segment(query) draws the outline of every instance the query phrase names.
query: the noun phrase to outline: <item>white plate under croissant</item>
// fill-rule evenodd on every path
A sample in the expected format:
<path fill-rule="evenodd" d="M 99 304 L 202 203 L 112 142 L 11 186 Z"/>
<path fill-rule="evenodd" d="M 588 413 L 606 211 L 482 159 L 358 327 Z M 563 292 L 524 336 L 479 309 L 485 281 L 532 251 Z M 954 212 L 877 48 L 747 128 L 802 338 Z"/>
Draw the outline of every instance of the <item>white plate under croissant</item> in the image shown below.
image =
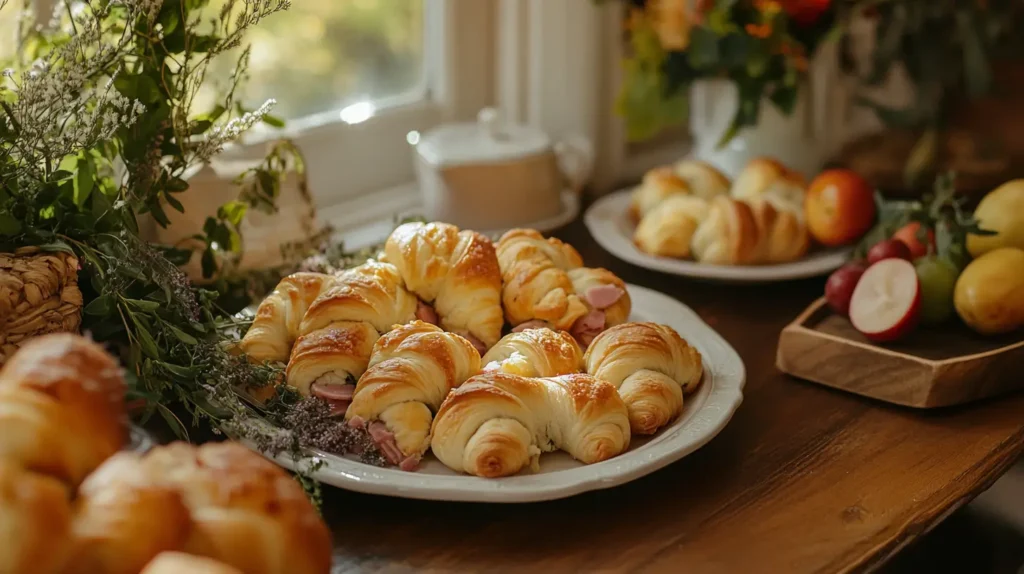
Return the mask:
<path fill-rule="evenodd" d="M 822 275 L 840 267 L 849 257 L 849 249 L 829 250 L 815 246 L 804 220 L 805 181 L 802 176 L 771 159 L 758 158 L 751 161 L 733 182 L 708 164 L 690 159 L 651 170 L 637 187 L 618 191 L 600 199 L 587 210 L 584 221 L 597 242 L 615 256 L 642 267 L 679 275 L 705 279 L 745 282 L 779 281 Z"/>
<path fill-rule="evenodd" d="M 591 490 L 611 487 L 639 478 L 683 457 L 705 444 L 724 428 L 741 402 L 745 374 L 742 361 L 733 348 L 685 305 L 663 294 L 636 285 L 626 285 L 632 304 L 629 322 L 657 322 L 673 329 L 700 354 L 703 364 L 703 376 L 693 393 L 686 396 L 682 412 L 654 435 L 645 437 L 633 433 L 626 451 L 600 462 L 584 465 L 563 450 L 543 453 L 536 469 L 524 468 L 515 475 L 491 479 L 457 472 L 429 453 L 415 472 L 367 465 L 353 458 L 318 452 L 314 454 L 323 464 L 312 475 L 321 482 L 355 491 L 410 498 L 488 502 L 523 502 L 556 499 Z M 285 451 L 274 458 L 279 464 L 294 470 L 297 462 Z"/>

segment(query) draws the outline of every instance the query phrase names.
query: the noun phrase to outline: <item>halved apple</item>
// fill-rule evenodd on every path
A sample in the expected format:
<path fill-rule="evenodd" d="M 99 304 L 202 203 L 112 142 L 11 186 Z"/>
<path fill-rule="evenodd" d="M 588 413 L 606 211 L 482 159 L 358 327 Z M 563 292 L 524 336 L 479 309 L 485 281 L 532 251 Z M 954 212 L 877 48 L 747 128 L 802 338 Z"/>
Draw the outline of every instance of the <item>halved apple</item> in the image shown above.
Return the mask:
<path fill-rule="evenodd" d="M 903 259 L 892 258 L 879 261 L 870 266 L 864 273 L 857 285 L 851 298 L 849 316 L 854 327 L 869 339 L 876 342 L 889 342 L 903 337 L 916 327 L 920 312 L 920 284 L 913 264 Z"/>

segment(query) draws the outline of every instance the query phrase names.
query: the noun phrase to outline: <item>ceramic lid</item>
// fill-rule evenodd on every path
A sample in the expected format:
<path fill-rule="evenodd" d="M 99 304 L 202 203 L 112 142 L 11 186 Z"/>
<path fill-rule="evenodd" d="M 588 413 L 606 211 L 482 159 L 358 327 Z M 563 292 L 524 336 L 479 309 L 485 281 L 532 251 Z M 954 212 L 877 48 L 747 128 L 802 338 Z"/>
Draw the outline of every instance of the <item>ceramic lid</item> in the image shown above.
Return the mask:
<path fill-rule="evenodd" d="M 538 129 L 507 123 L 494 108 L 484 108 L 478 115 L 477 122 L 443 125 L 423 135 L 416 147 L 419 154 L 430 164 L 441 166 L 507 161 L 544 153 L 551 148 L 550 138 Z"/>

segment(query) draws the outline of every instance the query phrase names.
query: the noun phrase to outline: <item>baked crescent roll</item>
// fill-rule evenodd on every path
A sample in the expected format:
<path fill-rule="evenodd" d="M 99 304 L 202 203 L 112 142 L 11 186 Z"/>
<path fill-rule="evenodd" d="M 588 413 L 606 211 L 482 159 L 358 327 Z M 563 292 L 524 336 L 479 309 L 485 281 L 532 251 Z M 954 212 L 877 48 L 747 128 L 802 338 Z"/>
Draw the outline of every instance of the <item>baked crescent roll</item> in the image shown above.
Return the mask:
<path fill-rule="evenodd" d="M 431 449 L 440 461 L 453 470 L 490 478 L 513 475 L 528 465 L 536 470 L 540 453 L 561 449 L 585 464 L 603 461 L 620 454 L 628 447 L 630 436 L 626 406 L 611 385 L 584 374 L 573 374 L 550 378 L 527 378 L 500 372 L 488 372 L 473 377 L 451 393 L 441 406 L 433 425 Z"/>
<path fill-rule="evenodd" d="M 397 268 L 405 282 L 406 288 L 435 311 L 443 328 L 466 337 L 483 353 L 500 338 L 504 320 L 501 305 L 501 274 L 493 244 L 487 237 L 472 231 L 461 231 L 455 226 L 444 223 L 408 223 L 400 226 L 390 235 L 385 245 L 386 260 Z M 429 311 L 421 308 L 418 318 L 430 322 Z"/>
<path fill-rule="evenodd" d="M 756 158 L 747 164 L 733 183 L 731 194 L 735 199 L 748 200 L 763 198 L 769 201 L 778 211 L 790 211 L 802 219 L 804 199 L 806 194 L 806 180 L 801 174 L 788 168 L 774 159 Z"/>
<path fill-rule="evenodd" d="M 673 167 L 676 174 L 687 183 L 692 194 L 703 199 L 711 199 L 716 196 L 728 194 L 731 185 L 729 179 L 720 171 L 709 163 L 700 160 L 690 159 L 684 159 L 675 163 Z"/>
<path fill-rule="evenodd" d="M 675 195 L 689 195 L 693 192 L 688 182 L 677 174 L 671 166 L 663 166 L 648 171 L 644 176 L 640 185 L 632 191 L 631 204 L 629 210 L 630 216 L 635 223 L 640 220 L 665 199 Z"/>
<path fill-rule="evenodd" d="M 703 374 L 701 355 L 671 328 L 664 325 L 645 322 L 641 323 L 628 323 L 608 329 L 597 337 L 585 353 L 584 360 L 586 371 L 595 377 L 614 385 L 628 408 L 630 428 L 633 433 L 645 435 L 652 434 L 678 416 L 682 411 L 684 395 L 695 390 Z"/>
<path fill-rule="evenodd" d="M 712 201 L 705 219 L 698 226 L 691 240 L 692 255 L 698 262 L 722 265 L 742 265 L 752 263 L 757 255 L 758 241 L 758 232 L 751 208 L 745 203 L 722 195 Z"/>
<path fill-rule="evenodd" d="M 22 346 L 0 371 L 0 459 L 53 476 L 74 486 L 127 442 L 128 428 L 124 400 L 126 386 L 119 363 L 96 343 L 79 335 L 62 333 L 37 337 Z"/>
<path fill-rule="evenodd" d="M 484 371 L 497 371 L 527 377 L 549 377 L 580 372 L 582 368 L 582 350 L 574 338 L 564 331 L 557 331 L 545 328 L 535 328 L 511 333 L 502 338 L 482 359 Z"/>
<path fill-rule="evenodd" d="M 299 333 L 299 325 L 309 306 L 326 288 L 333 284 L 334 278 L 327 274 L 299 272 L 291 275 L 281 280 L 271 294 L 261 302 L 251 325 L 239 344 L 239 348 L 252 362 L 287 362 L 293 344 Z"/>
<path fill-rule="evenodd" d="M 379 337 L 378 332 L 367 322 L 349 322 L 333 323 L 326 327 L 299 337 L 295 345 L 286 370 L 286 382 L 304 396 L 316 396 L 328 402 L 336 414 L 343 414 L 350 403 L 355 390 L 355 384 L 367 368 L 373 348 Z"/>
<path fill-rule="evenodd" d="M 242 570 L 208 558 L 195 556 L 179 552 L 163 552 L 151 561 L 139 574 L 245 574 Z"/>
<path fill-rule="evenodd" d="M 352 424 L 368 424 L 367 429 L 389 462 L 401 465 L 404 470 L 414 468 L 430 444 L 430 429 L 433 416 L 451 389 L 457 387 L 473 374 L 480 371 L 480 357 L 474 346 L 465 338 L 422 321 L 398 327 L 380 338 L 374 346 L 369 368 L 359 380 L 351 404 L 346 413 L 346 419 Z"/>
<path fill-rule="evenodd" d="M 401 276 L 396 267 L 388 263 L 371 260 L 339 275 L 334 283 L 311 303 L 299 326 L 299 335 L 303 335 L 337 322 L 367 322 L 380 333 L 387 332 L 393 325 L 407 323 L 415 318 L 417 299 L 404 288 Z"/>
<path fill-rule="evenodd" d="M 193 526 L 188 539 L 180 550 L 186 553 L 211 558 L 249 574 L 328 574 L 331 564 L 331 534 L 299 484 L 283 470 L 260 455 L 235 442 L 208 443 L 198 447 L 179 442 L 153 449 L 142 460 L 148 471 L 179 490 L 191 517 Z"/>
<path fill-rule="evenodd" d="M 793 261 L 803 257 L 810 245 L 810 234 L 800 218 L 791 212 L 778 210 L 765 198 L 757 198 L 748 201 L 757 229 L 758 245 L 754 259 L 755 263 L 783 263 Z"/>
<path fill-rule="evenodd" d="M 136 453 L 121 452 L 109 459 L 82 483 L 75 503 L 71 534 L 72 555 L 63 574 L 136 574 L 155 556 L 162 552 L 182 548 L 188 539 L 192 525 L 189 512 L 178 489 L 164 482 L 145 468 L 141 456 Z"/>
<path fill-rule="evenodd" d="M 667 199 L 652 210 L 641 220 L 634 232 L 633 239 L 634 243 L 640 250 L 653 255 L 677 258 L 689 258 L 691 254 L 691 239 L 699 223 L 704 220 L 709 209 L 709 202 L 696 196 L 677 195 Z"/>
<path fill-rule="evenodd" d="M 588 313 L 573 325 L 572 334 L 585 346 L 589 344 L 595 336 L 606 328 L 626 321 L 631 311 L 631 301 L 624 282 L 608 270 L 601 268 L 585 268 L 581 267 L 569 271 L 569 276 L 572 281 L 575 293 L 581 298 L 588 308 Z"/>
<path fill-rule="evenodd" d="M 554 238 L 545 239 L 538 231 L 530 229 L 513 229 L 503 235 L 497 245 L 497 254 L 503 281 L 502 299 L 507 320 L 514 327 L 529 321 L 543 321 L 556 329 L 569 330 L 577 320 L 588 313 L 587 307 L 575 292 L 568 271 L 582 266 L 582 258 L 573 247 Z"/>
<path fill-rule="evenodd" d="M 67 557 L 67 539 L 71 517 L 68 487 L 56 478 L 28 471 L 16 464 L 0 458 L 0 545 L 0 572 L 15 574 L 27 573 L 40 574 L 53 574 L 58 572 Z"/>

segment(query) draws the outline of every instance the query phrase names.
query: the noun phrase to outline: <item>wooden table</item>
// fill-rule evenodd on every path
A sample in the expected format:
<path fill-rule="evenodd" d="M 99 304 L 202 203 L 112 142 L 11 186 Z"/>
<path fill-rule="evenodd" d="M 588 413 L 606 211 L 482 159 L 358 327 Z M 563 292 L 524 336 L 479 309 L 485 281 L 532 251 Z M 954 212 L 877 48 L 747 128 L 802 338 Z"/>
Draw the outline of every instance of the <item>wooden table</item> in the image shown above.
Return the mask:
<path fill-rule="evenodd" d="M 926 413 L 897 408 L 789 378 L 773 367 L 779 330 L 822 291 L 823 279 L 764 286 L 733 286 L 702 283 L 643 270 L 616 260 L 595 244 L 579 221 L 557 235 L 577 246 L 589 266 L 605 266 L 629 282 L 658 289 L 688 304 L 735 347 L 746 364 L 748 378 L 743 405 L 724 431 L 699 451 L 668 467 L 626 485 L 551 502 L 506 505 L 428 502 L 359 494 L 328 487 L 324 513 L 336 536 L 336 572 L 374 571 L 671 572 L 824 572 L 873 570 L 991 484 L 1024 451 L 1024 394 L 961 408 Z"/>

